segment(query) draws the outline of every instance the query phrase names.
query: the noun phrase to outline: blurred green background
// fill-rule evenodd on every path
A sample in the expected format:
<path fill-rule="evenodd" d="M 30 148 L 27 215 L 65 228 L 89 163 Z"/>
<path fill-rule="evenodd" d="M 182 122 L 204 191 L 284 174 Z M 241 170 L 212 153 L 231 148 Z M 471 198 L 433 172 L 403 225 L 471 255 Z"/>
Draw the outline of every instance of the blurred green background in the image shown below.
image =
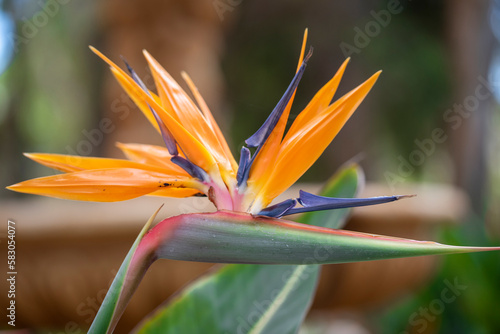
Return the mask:
<path fill-rule="evenodd" d="M 120 53 L 130 60 L 142 76 L 148 75 L 139 51 L 146 47 L 178 79 L 180 70 L 185 69 L 192 75 L 228 136 L 235 155 L 245 139 L 260 126 L 279 99 L 293 76 L 304 29 L 309 28 L 309 44 L 315 49 L 299 88 L 291 115 L 297 115 L 317 91 L 334 73 L 348 55 L 352 58 L 336 97 L 342 96 L 381 68 L 383 74 L 368 97 L 319 161 L 303 176 L 302 181 L 323 181 L 343 162 L 362 153 L 362 163 L 369 180 L 388 186 L 397 194 L 399 187 L 415 182 L 455 185 L 467 193 L 472 203 L 468 218 L 459 227 L 443 229 L 440 241 L 463 244 L 491 245 L 500 243 L 500 153 L 500 119 L 498 112 L 500 57 L 498 42 L 500 35 L 500 1 L 473 0 L 367 1 L 247 1 L 235 0 L 122 2 L 117 1 L 25 0 L 2 0 L 0 19 L 0 158 L 0 183 L 5 186 L 30 178 L 55 173 L 24 158 L 21 152 L 46 152 L 117 156 L 113 143 L 117 140 L 128 142 L 161 143 L 111 79 L 105 65 L 89 51 L 87 45 L 93 45 L 118 62 Z M 432 284 L 373 314 L 370 328 L 377 333 L 500 333 L 500 254 L 450 256 L 445 258 Z M 408 320 L 419 308 L 430 304 L 440 294 L 444 281 L 458 277 L 469 287 L 457 301 L 446 306 L 426 328 L 412 325 Z M 113 133 L 98 132 L 100 122 L 105 116 L 113 121 Z M 1 189 L 0 200 L 27 197 Z"/>

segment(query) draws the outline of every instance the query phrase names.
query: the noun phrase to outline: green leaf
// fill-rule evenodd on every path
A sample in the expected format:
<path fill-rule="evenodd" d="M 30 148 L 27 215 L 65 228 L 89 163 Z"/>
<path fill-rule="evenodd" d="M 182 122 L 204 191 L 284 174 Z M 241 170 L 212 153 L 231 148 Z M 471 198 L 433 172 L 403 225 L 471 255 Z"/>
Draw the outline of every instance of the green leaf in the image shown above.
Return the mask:
<path fill-rule="evenodd" d="M 138 327 L 137 333 L 262 333 L 294 333 L 302 321 L 310 301 L 310 297 L 315 290 L 317 275 L 317 270 L 308 271 L 307 268 L 316 266 L 274 266 L 252 265 L 226 265 L 214 274 L 206 276 L 196 281 L 169 302 L 166 306 L 159 309 L 148 319 Z"/>
<path fill-rule="evenodd" d="M 257 264 L 326 264 L 356 262 L 416 256 L 463 253 L 496 250 L 500 250 L 500 247 L 473 247 L 453 246 L 425 241 L 421 241 L 320 227 L 265 217 L 257 217 L 244 213 L 225 211 L 220 211 L 213 213 L 190 214 L 170 218 L 154 227 L 144 238 L 145 242 L 157 242 L 154 246 L 157 257 L 177 260 L 207 262 Z"/>
<path fill-rule="evenodd" d="M 144 320 L 137 328 L 137 333 L 250 333 L 296 333 L 302 322 L 310 305 L 318 280 L 320 265 L 248 265 L 234 264 L 224 266 L 219 270 L 200 278 Z M 353 197 L 362 179 L 362 172 L 356 164 L 340 170 L 332 177 L 321 192 L 323 196 L 342 197 Z M 336 210 L 310 213 L 301 216 L 300 221 L 304 223 L 317 223 L 326 227 L 338 228 L 344 225 L 349 209 Z"/>

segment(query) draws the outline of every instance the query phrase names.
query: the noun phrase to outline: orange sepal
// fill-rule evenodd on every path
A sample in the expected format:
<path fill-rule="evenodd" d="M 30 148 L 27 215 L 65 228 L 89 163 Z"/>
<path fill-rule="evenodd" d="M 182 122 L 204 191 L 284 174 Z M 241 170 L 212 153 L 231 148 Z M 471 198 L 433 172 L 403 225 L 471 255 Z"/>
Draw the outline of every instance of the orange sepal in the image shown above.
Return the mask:
<path fill-rule="evenodd" d="M 215 134 L 225 154 L 226 158 L 230 163 L 235 173 L 238 169 L 238 164 L 237 164 L 226 140 L 205 101 L 199 92 L 197 87 L 186 72 L 182 72 L 181 74 L 184 80 L 188 86 L 194 97 L 208 124 L 212 130 Z"/>
<path fill-rule="evenodd" d="M 138 107 L 148 120 L 155 128 L 160 133 L 160 129 L 154 117 L 147 104 L 140 99 L 135 99 L 131 96 L 130 96 L 133 101 Z M 128 74 L 107 57 L 98 50 L 91 46 L 89 46 L 92 52 L 93 52 L 107 63 L 110 67 L 118 72 L 123 76 L 133 81 Z M 149 91 L 155 101 L 160 101 L 159 97 L 155 94 L 153 92 Z"/>
<path fill-rule="evenodd" d="M 171 187 L 178 188 L 190 188 L 198 186 L 198 182 L 187 178 L 175 178 L 158 172 L 129 168 L 111 168 L 105 169 L 89 170 L 38 178 L 26 181 L 7 187 L 9 189 L 14 191 L 65 199 L 104 202 L 110 202 L 126 200 L 138 197 Z"/>
<path fill-rule="evenodd" d="M 168 197 L 181 198 L 189 197 L 197 195 L 201 196 L 205 194 L 201 193 L 198 189 L 184 188 L 163 188 L 163 189 L 155 191 L 147 195 L 148 196 Z"/>
<path fill-rule="evenodd" d="M 228 166 L 228 159 L 223 148 L 214 132 L 204 116 L 188 95 L 173 78 L 145 49 L 143 52 L 150 66 L 162 104 L 166 111 L 181 124 L 188 132 L 208 149 L 219 163 L 227 168 L 232 168 L 232 166 Z"/>
<path fill-rule="evenodd" d="M 342 77 L 345 71 L 346 67 L 350 60 L 350 58 L 347 58 L 340 67 L 337 71 L 333 78 L 328 81 L 315 95 L 304 109 L 296 118 L 293 123 L 289 130 L 289 133 L 293 133 L 298 129 L 302 128 L 305 124 L 327 108 L 330 104 L 333 97 L 338 87 Z"/>
<path fill-rule="evenodd" d="M 150 96 L 146 93 L 131 79 L 123 75 L 118 71 L 112 68 L 111 70 L 124 90 L 134 99 L 142 101 L 152 107 L 164 123 L 175 139 L 178 144 L 189 160 L 209 173 L 215 164 L 214 158 L 204 145 L 203 145 L 195 138 L 161 106 Z"/>
<path fill-rule="evenodd" d="M 373 86 L 381 72 L 380 70 L 359 86 L 305 124 L 302 128 L 292 133 L 287 133 L 278 156 L 274 170 L 259 194 L 260 202 L 265 206 L 299 179 L 319 157 L 341 129 L 354 112 Z"/>
<path fill-rule="evenodd" d="M 186 172 L 176 165 L 171 163 L 169 159 L 170 165 L 155 165 L 146 163 L 142 163 L 121 159 L 90 157 L 57 154 L 35 153 L 25 153 L 24 155 L 33 160 L 45 166 L 64 172 L 73 172 L 85 170 L 116 168 L 132 168 L 153 171 L 177 177 L 186 177 L 190 176 Z"/>
<path fill-rule="evenodd" d="M 138 163 L 151 165 L 167 169 L 172 169 L 178 171 L 185 171 L 180 167 L 172 163 L 171 160 L 172 155 L 169 153 L 167 148 L 155 145 L 142 144 L 132 143 L 123 143 L 117 142 L 116 145 L 125 155 L 129 159 Z M 183 152 L 179 152 L 179 155 L 183 156 Z"/>

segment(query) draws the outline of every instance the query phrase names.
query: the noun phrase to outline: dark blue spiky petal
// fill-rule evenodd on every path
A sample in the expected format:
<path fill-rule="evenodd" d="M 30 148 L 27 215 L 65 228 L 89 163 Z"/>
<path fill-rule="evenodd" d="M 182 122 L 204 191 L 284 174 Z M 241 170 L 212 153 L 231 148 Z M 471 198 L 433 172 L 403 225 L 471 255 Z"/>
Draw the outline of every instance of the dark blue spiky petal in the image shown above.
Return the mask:
<path fill-rule="evenodd" d="M 156 112 L 155 110 L 150 107 L 149 107 L 160 129 L 160 131 L 166 147 L 169 152 L 172 156 L 177 156 L 178 154 L 177 144 L 173 136 L 159 116 Z"/>
<path fill-rule="evenodd" d="M 245 182 L 247 181 L 248 175 L 247 170 L 249 165 L 251 161 L 251 154 L 250 150 L 246 147 L 242 147 L 240 154 L 240 159 L 238 167 L 237 176 L 237 185 L 239 186 Z"/>
<path fill-rule="evenodd" d="M 284 94 L 278 103 L 264 123 L 254 134 L 245 141 L 248 147 L 257 148 L 253 155 L 245 162 L 244 166 L 239 165 L 237 183 L 238 187 L 245 186 L 253 163 L 260 150 L 276 126 L 294 93 L 301 79 L 307 65 L 308 61 L 312 55 L 312 46 L 305 57 L 301 65 Z M 250 156 L 250 152 L 248 150 L 248 156 Z"/>
<path fill-rule="evenodd" d="M 126 60 L 124 56 L 121 56 L 122 61 L 124 62 L 127 69 L 131 75 L 132 79 L 149 95 L 150 95 L 149 91 L 144 83 L 133 69 Z"/>
<path fill-rule="evenodd" d="M 301 79 L 307 65 L 307 61 L 308 61 L 312 54 L 312 47 L 303 61 L 301 65 L 284 94 L 278 103 L 264 123 L 254 134 L 245 141 L 248 147 L 259 147 L 263 145 L 275 127 L 279 120 L 288 103 L 292 97 Z"/>
<path fill-rule="evenodd" d="M 264 209 L 258 214 L 260 215 L 277 218 L 289 215 L 308 212 L 356 207 L 367 206 L 386 203 L 398 200 L 402 198 L 412 197 L 412 195 L 383 196 L 368 198 L 336 198 L 320 196 L 316 195 L 300 190 L 299 198 L 295 199 L 289 199 Z M 295 207 L 297 202 L 303 206 L 301 207 Z"/>
<path fill-rule="evenodd" d="M 196 165 L 187 159 L 182 157 L 178 155 L 171 157 L 171 161 L 185 170 L 189 175 L 202 181 L 208 181 L 209 177 L 207 173 L 200 167 Z"/>
<path fill-rule="evenodd" d="M 386 203 L 398 200 L 402 198 L 411 197 L 411 195 L 383 196 L 368 198 L 337 198 L 325 197 L 311 194 L 301 190 L 300 193 L 300 197 L 296 200 L 304 207 L 290 209 L 283 215 L 289 215 L 299 213 L 314 211 L 318 211 L 336 209 L 357 207 L 374 205 Z"/>
<path fill-rule="evenodd" d="M 287 213 L 290 209 L 294 208 L 297 203 L 298 202 L 294 199 L 289 199 L 274 205 L 268 207 L 262 210 L 257 215 L 272 217 L 277 218 L 281 217 Z"/>
<path fill-rule="evenodd" d="M 154 117 L 158 125 L 165 144 L 170 154 L 172 155 L 171 160 L 173 163 L 179 166 L 186 171 L 189 175 L 202 181 L 208 181 L 209 177 L 207 173 L 200 167 L 196 165 L 187 159 L 180 156 L 178 151 L 177 144 L 173 136 L 157 113 L 152 107 L 148 105 L 148 106 Z M 137 74 L 123 57 L 121 58 L 124 62 L 133 79 L 147 94 L 151 96 L 147 88 L 143 82 Z"/>
<path fill-rule="evenodd" d="M 173 136 L 167 128 L 159 116 L 156 112 L 152 107 L 148 105 L 148 106 L 154 117 L 160 129 L 163 139 L 168 150 L 170 154 L 174 156 L 178 155 L 177 145 L 175 140 Z M 148 89 L 144 83 L 122 55 L 121 57 L 127 68 L 132 78 L 147 94 L 151 96 Z"/>

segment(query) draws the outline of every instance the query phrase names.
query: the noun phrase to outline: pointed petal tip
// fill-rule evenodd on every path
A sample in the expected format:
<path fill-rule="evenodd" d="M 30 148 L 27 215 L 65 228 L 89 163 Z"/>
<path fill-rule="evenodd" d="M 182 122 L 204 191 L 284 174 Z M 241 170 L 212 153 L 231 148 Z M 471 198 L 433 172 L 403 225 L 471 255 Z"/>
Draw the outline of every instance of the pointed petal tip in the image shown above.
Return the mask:
<path fill-rule="evenodd" d="M 154 57 L 145 49 L 142 49 L 143 56 L 145 57 L 149 64 L 150 63 L 154 63 L 155 61 Z"/>
<path fill-rule="evenodd" d="M 150 53 L 145 49 L 142 49 L 142 52 L 145 58 L 147 58 L 149 60 L 154 60 L 154 59 Z"/>
<path fill-rule="evenodd" d="M 303 61 L 303 63 L 307 63 L 313 54 L 314 49 L 311 45 L 309 49 L 309 50 Z"/>
<path fill-rule="evenodd" d="M 32 160 L 36 160 L 35 161 L 42 159 L 43 160 L 47 159 L 48 156 L 50 160 L 50 157 L 57 156 L 67 156 L 63 154 L 44 153 L 43 153 L 35 152 L 37 153 L 31 152 L 23 152 L 22 154 L 26 157 Z"/>
<path fill-rule="evenodd" d="M 342 164 L 341 168 L 348 168 L 351 166 L 353 166 L 360 167 L 360 163 L 364 160 L 366 159 L 366 153 L 362 152 L 360 152 Z"/>
<path fill-rule="evenodd" d="M 183 70 L 180 73 L 183 79 L 188 85 L 189 86 L 194 86 L 190 89 L 192 90 L 194 89 L 198 90 L 196 86 L 194 84 L 191 78 L 187 72 Z"/>
<path fill-rule="evenodd" d="M 131 72 L 133 72 L 133 70 L 131 66 L 129 64 L 125 57 L 126 56 L 120 55 L 121 60 L 125 63 L 125 67 L 126 66 L 128 71 Z"/>
<path fill-rule="evenodd" d="M 393 196 L 397 199 L 396 200 L 415 197 L 418 195 L 414 194 L 410 194 L 408 195 L 397 195 Z"/>
<path fill-rule="evenodd" d="M 119 141 L 115 142 L 115 147 L 116 147 L 123 151 L 126 148 L 126 144 L 121 142 L 117 142 Z"/>
<path fill-rule="evenodd" d="M 382 70 L 379 70 L 372 75 L 360 85 L 356 88 L 356 89 L 367 84 L 371 84 L 373 86 L 375 84 L 382 72 Z"/>
<path fill-rule="evenodd" d="M 303 38 L 303 44 L 302 48 L 304 48 L 308 38 L 308 28 L 306 27 L 304 31 Z"/>
<path fill-rule="evenodd" d="M 101 58 L 104 59 L 106 58 L 102 52 L 101 52 L 97 49 L 91 45 L 89 45 L 89 49 L 95 54 Z"/>
<path fill-rule="evenodd" d="M 154 70 L 156 72 L 161 72 L 161 70 L 163 70 L 159 62 L 145 49 L 142 50 L 144 56 L 146 59 L 150 67 L 152 67 L 152 71 L 154 67 Z"/>
<path fill-rule="evenodd" d="M 31 153 L 23 152 L 23 155 L 29 159 L 38 163 L 46 166 L 48 167 L 50 166 L 45 165 L 45 161 L 46 162 L 51 160 L 51 157 L 58 156 L 60 155 L 56 154 L 38 153 Z"/>
<path fill-rule="evenodd" d="M 144 229 L 148 230 L 151 225 L 155 219 L 158 214 L 165 204 L 163 202 L 160 206 L 152 215 L 148 220 L 144 227 Z"/>
<path fill-rule="evenodd" d="M 382 72 L 382 70 L 379 70 L 371 76 L 364 82 L 359 86 L 352 91 L 356 91 L 358 89 L 367 85 L 369 86 L 369 90 L 371 90 L 377 81 L 379 77 Z"/>
<path fill-rule="evenodd" d="M 308 36 L 308 28 L 305 28 L 303 36 L 303 38 L 301 50 L 301 58 L 302 56 L 307 42 Z M 300 63 L 299 64 L 300 66 Z"/>
<path fill-rule="evenodd" d="M 6 186 L 5 189 L 12 191 L 22 193 L 35 194 L 37 194 L 31 191 L 26 191 L 24 186 L 22 182 L 8 186 Z"/>
<path fill-rule="evenodd" d="M 336 74 L 340 73 L 340 77 L 339 81 L 342 78 L 343 74 L 345 71 L 347 66 L 351 60 L 351 57 L 348 57 L 343 61 Z M 335 76 L 334 77 L 335 79 Z"/>
<path fill-rule="evenodd" d="M 345 71 L 345 70 L 347 66 L 350 62 L 351 61 L 351 57 L 347 57 L 341 65 L 339 69 L 340 70 Z"/>

